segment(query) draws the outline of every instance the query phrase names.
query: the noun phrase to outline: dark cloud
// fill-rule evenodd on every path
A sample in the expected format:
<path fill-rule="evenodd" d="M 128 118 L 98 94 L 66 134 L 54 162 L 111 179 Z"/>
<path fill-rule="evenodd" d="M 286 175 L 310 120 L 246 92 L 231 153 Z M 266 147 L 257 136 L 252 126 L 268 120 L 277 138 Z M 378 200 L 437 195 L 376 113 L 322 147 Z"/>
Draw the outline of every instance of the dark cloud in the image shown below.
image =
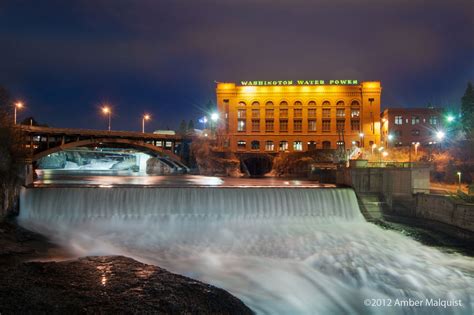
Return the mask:
<path fill-rule="evenodd" d="M 384 87 L 384 103 L 405 106 L 423 106 L 429 102 L 444 104 L 457 102 L 468 80 L 474 80 L 474 1 L 461 1 L 391 1 L 387 0 L 293 1 L 256 0 L 252 1 L 161 1 L 157 0 L 127 1 L 123 0 L 79 1 L 32 1 L 5 1 L 0 6 L 0 60 L 1 64 L 0 81 L 31 102 L 31 111 L 41 119 L 59 125 L 72 124 L 77 126 L 92 122 L 92 127 L 100 127 L 94 107 L 103 100 L 112 101 L 117 108 L 116 124 L 124 129 L 137 127 L 128 118 L 149 107 L 159 116 L 158 123 L 173 126 L 182 118 L 189 119 L 199 114 L 200 105 L 213 98 L 213 81 L 237 81 L 242 79 L 321 78 L 353 77 L 363 80 L 381 80 Z M 64 104 L 82 114 L 72 118 L 64 108 Z"/>

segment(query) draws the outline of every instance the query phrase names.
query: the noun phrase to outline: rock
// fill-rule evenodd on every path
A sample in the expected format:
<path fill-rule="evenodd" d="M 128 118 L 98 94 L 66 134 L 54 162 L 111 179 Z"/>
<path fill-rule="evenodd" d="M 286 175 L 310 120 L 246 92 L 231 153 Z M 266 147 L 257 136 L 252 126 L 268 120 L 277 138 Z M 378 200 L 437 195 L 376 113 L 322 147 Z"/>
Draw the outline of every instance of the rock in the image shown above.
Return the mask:
<path fill-rule="evenodd" d="M 54 313 L 58 314 L 71 313 L 147 313 L 170 314 L 254 314 L 251 310 L 235 297 L 223 290 L 186 277 L 171 273 L 161 268 L 141 263 L 129 258 L 120 256 L 102 256 L 100 257 L 87 257 L 76 260 L 59 262 L 33 262 L 23 263 L 0 270 L 0 309 L 2 314 L 19 313 Z"/>
<path fill-rule="evenodd" d="M 125 159 L 125 160 L 118 162 L 112 165 L 111 169 L 114 170 L 128 170 L 132 169 L 132 167 L 136 166 L 136 162 L 135 159 Z"/>
<path fill-rule="evenodd" d="M 154 157 L 147 159 L 146 166 L 146 173 L 150 175 L 159 175 L 170 174 L 174 172 L 173 168 L 166 164 L 161 160 L 158 158 Z"/>
<path fill-rule="evenodd" d="M 66 163 L 66 154 L 63 152 L 56 152 L 58 153 L 53 153 L 40 159 L 38 162 L 38 168 L 41 169 L 62 169 L 65 167 Z"/>

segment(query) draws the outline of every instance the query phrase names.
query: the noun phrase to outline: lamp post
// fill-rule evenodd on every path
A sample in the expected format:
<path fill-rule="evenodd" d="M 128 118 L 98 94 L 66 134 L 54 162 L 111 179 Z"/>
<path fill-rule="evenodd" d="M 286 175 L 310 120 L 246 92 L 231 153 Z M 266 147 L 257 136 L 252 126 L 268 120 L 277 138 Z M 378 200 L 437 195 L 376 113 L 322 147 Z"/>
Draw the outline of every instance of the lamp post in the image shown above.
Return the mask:
<path fill-rule="evenodd" d="M 108 106 L 104 106 L 102 109 L 102 112 L 108 116 L 108 131 L 111 131 L 111 110 Z"/>
<path fill-rule="evenodd" d="M 142 133 L 145 133 L 145 121 L 152 119 L 150 118 L 152 117 L 148 114 L 144 114 L 146 115 L 143 115 L 142 120 Z"/>
<path fill-rule="evenodd" d="M 458 178 L 458 191 L 461 191 L 461 172 L 457 172 Z"/>
<path fill-rule="evenodd" d="M 17 111 L 18 109 L 22 109 L 24 105 L 23 104 L 23 103 L 19 101 L 14 104 L 14 123 L 16 126 L 17 122 Z"/>

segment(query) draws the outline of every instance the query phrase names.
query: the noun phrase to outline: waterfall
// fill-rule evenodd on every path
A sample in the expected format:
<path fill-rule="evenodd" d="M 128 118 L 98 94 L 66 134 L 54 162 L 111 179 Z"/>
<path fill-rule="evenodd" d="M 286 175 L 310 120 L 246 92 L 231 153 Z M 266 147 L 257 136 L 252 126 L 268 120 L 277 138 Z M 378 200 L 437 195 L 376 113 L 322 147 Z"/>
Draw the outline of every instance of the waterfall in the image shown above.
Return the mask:
<path fill-rule="evenodd" d="M 49 236 L 52 240 L 70 249 L 78 256 L 121 254 L 224 288 L 239 298 L 259 314 L 472 314 L 474 302 L 474 263 L 472 258 L 448 254 L 421 244 L 397 232 L 384 230 L 365 221 L 360 213 L 355 195 L 351 189 L 339 188 L 253 187 L 127 187 L 93 188 L 75 187 L 24 188 L 21 193 L 19 222 L 24 226 Z M 461 300 L 463 306 L 447 308 L 439 307 L 400 307 L 368 306 L 363 303 L 368 299 L 381 299 L 387 302 L 434 299 Z"/>

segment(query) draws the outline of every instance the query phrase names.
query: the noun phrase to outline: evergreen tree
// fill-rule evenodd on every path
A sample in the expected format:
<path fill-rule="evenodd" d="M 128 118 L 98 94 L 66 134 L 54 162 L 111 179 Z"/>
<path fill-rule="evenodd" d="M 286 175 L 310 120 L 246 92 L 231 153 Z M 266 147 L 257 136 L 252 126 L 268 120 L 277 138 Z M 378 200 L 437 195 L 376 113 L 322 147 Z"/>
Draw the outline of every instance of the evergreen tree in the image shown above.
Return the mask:
<path fill-rule="evenodd" d="M 473 86 L 471 82 L 469 82 L 466 90 L 461 100 L 462 126 L 465 133 L 467 139 L 474 139 L 474 90 Z"/>
<path fill-rule="evenodd" d="M 179 127 L 178 134 L 183 135 L 185 135 L 187 132 L 187 128 L 186 121 L 184 120 L 182 120 Z"/>

